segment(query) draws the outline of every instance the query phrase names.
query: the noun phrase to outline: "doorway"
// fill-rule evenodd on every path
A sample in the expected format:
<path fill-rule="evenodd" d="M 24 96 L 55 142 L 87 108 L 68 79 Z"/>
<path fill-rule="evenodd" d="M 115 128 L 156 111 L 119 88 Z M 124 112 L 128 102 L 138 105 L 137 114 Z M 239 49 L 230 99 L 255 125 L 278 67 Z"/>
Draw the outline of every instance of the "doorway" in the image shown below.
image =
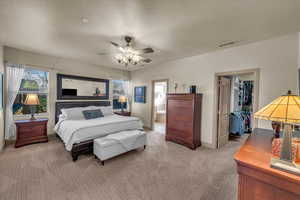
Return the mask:
<path fill-rule="evenodd" d="M 152 130 L 156 132 L 161 134 L 165 134 L 166 118 L 166 105 L 168 86 L 168 80 L 155 80 L 153 81 L 152 82 L 152 120 L 151 118 L 152 124 Z"/>
<path fill-rule="evenodd" d="M 217 148 L 219 148 L 227 144 L 230 140 L 237 141 L 244 141 L 240 139 L 247 136 L 245 134 L 251 134 L 253 128 L 257 126 L 257 121 L 253 117 L 253 113 L 257 110 L 258 94 L 258 86 L 259 70 L 248 70 L 246 71 L 232 72 L 216 74 L 216 94 L 217 98 L 216 109 L 216 140 L 215 144 Z"/>

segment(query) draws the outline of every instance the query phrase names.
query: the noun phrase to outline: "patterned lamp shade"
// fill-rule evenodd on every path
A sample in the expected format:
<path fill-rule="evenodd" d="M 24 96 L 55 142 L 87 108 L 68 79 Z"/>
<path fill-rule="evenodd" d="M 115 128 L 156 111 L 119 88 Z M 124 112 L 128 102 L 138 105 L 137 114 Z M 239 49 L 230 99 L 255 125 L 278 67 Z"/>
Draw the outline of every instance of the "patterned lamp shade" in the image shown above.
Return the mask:
<path fill-rule="evenodd" d="M 39 99 L 37 94 L 28 94 L 26 97 L 24 104 L 27 105 L 38 105 L 40 104 Z"/>
<path fill-rule="evenodd" d="M 274 121 L 286 123 L 291 124 L 300 124 L 300 97 L 292 94 L 290 90 L 287 95 L 280 96 L 268 105 L 263 108 L 254 114 L 254 118 L 255 118 Z"/>

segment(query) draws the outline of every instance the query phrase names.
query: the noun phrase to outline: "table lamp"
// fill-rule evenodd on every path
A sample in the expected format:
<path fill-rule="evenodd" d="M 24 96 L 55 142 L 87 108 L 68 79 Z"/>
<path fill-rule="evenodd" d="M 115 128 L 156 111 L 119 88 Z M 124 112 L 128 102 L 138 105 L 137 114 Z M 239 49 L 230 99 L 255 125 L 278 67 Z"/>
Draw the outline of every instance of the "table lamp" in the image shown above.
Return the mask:
<path fill-rule="evenodd" d="M 124 112 L 124 105 L 127 101 L 127 98 L 124 96 L 119 96 L 119 100 L 118 100 L 121 104 L 121 112 Z"/>
<path fill-rule="evenodd" d="M 284 123 L 284 131 L 281 148 L 280 154 L 280 158 L 271 158 L 271 167 L 285 171 L 290 172 L 294 174 L 300 175 L 300 166 L 293 163 L 292 148 L 292 126 L 295 124 L 300 124 L 300 97 L 292 94 L 291 91 L 288 91 L 287 95 L 280 96 L 268 105 L 263 108 L 254 114 L 254 118 L 269 120 Z"/>
<path fill-rule="evenodd" d="M 30 107 L 31 112 L 31 116 L 30 120 L 35 120 L 36 118 L 34 116 L 35 110 L 35 106 L 40 104 L 39 99 L 37 94 L 28 94 L 26 97 L 24 104 L 27 105 L 31 106 Z"/>

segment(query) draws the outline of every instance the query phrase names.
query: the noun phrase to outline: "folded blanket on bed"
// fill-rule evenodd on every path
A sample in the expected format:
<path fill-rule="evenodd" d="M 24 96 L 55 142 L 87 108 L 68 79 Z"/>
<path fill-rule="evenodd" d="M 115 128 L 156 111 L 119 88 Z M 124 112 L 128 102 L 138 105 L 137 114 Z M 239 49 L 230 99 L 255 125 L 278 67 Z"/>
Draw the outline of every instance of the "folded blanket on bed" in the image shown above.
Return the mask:
<path fill-rule="evenodd" d="M 88 120 L 70 120 L 60 119 L 58 123 L 57 123 L 55 127 L 55 131 L 61 138 L 65 144 L 67 150 L 70 151 L 72 148 L 73 144 L 88 140 L 97 138 L 105 136 L 114 133 L 127 130 L 143 130 L 143 124 L 139 118 L 133 117 L 128 117 L 117 115 L 113 115 L 100 118 Z"/>

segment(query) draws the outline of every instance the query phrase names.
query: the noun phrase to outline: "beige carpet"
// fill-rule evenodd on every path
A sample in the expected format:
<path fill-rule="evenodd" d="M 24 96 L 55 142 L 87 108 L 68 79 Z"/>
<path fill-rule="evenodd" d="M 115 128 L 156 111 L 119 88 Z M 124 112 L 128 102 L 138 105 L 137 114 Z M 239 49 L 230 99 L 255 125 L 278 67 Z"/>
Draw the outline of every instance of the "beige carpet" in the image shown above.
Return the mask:
<path fill-rule="evenodd" d="M 230 142 L 226 147 L 218 150 L 207 149 L 203 147 L 193 151 L 176 144 L 164 141 L 164 136 L 154 132 L 148 132 L 149 145 L 146 150 L 133 151 L 110 160 L 103 167 L 92 155 L 81 156 L 77 162 L 72 162 L 70 155 L 65 150 L 62 143 L 56 138 L 51 139 L 49 143 L 37 144 L 16 149 L 12 146 L 7 147 L 0 155 L 0 200 L 13 200 L 102 200 L 235 200 L 237 195 L 237 177 L 235 164 L 233 160 L 233 154 L 240 147 L 241 141 Z"/>

